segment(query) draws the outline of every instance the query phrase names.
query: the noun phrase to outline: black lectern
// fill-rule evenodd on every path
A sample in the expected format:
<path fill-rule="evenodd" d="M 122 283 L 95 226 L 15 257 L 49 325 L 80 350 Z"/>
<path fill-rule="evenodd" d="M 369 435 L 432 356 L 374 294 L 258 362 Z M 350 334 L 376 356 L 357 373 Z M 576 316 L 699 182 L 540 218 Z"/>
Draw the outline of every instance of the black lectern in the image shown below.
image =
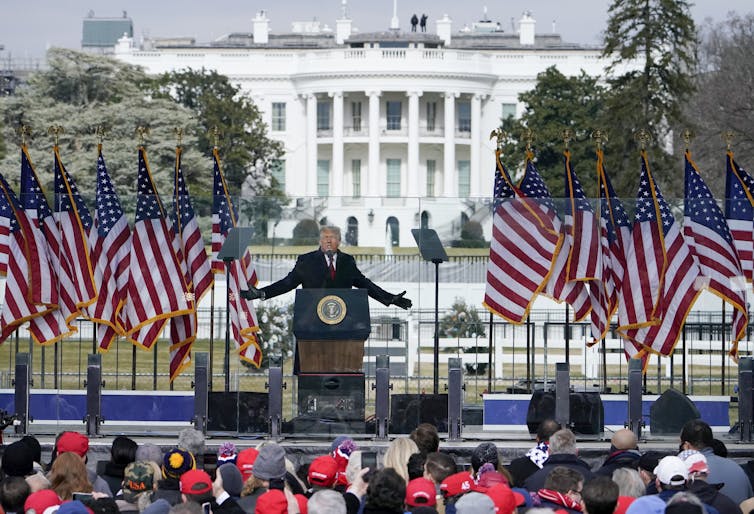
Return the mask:
<path fill-rule="evenodd" d="M 297 289 L 294 310 L 293 330 L 296 337 L 301 373 L 362 373 L 364 342 L 369 336 L 371 329 L 367 291 L 363 289 Z"/>
<path fill-rule="evenodd" d="M 327 433 L 340 430 L 364 431 L 365 397 L 363 366 L 364 342 L 369 336 L 371 329 L 367 291 L 363 289 L 298 289 L 296 293 L 293 326 L 299 362 L 298 391 L 299 417 L 296 431 Z"/>

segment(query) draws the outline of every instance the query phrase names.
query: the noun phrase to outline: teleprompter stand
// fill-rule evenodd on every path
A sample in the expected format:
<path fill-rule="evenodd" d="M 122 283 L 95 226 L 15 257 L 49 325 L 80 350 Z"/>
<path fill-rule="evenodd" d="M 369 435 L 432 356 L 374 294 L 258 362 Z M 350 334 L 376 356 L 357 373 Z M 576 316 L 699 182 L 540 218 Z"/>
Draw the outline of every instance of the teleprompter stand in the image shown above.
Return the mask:
<path fill-rule="evenodd" d="M 439 384 L 439 264 L 449 259 L 435 230 L 423 228 L 421 229 L 412 229 L 411 231 L 419 249 L 421 255 L 424 260 L 431 262 L 435 265 L 435 297 L 434 330 L 433 377 L 433 394 L 438 394 Z"/>
<path fill-rule="evenodd" d="M 248 227 L 237 227 L 230 229 L 226 238 L 219 252 L 217 258 L 225 263 L 226 273 L 226 308 L 225 312 L 226 316 L 225 324 L 226 328 L 225 337 L 225 343 L 224 366 L 225 386 L 224 391 L 229 393 L 230 383 L 230 318 L 229 311 L 231 298 L 230 279 L 230 269 L 233 261 L 241 258 L 249 245 L 253 236 L 253 229 Z M 233 301 L 239 301 L 239 298 L 233 298 Z"/>

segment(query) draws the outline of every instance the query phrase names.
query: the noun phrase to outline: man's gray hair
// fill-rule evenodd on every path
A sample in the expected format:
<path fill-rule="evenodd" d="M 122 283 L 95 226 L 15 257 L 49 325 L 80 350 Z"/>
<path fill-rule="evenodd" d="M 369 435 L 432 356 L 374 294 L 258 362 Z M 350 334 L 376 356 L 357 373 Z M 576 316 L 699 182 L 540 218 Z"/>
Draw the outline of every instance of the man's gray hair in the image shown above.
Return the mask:
<path fill-rule="evenodd" d="M 335 234 L 335 235 L 340 242 L 341 238 L 341 231 L 339 227 L 332 225 L 321 226 L 319 233 L 321 237 L 322 233 L 326 231 Z"/>
<path fill-rule="evenodd" d="M 346 514 L 346 504 L 343 495 L 331 489 L 323 489 L 313 494 L 309 499 L 307 503 L 307 512 L 310 514 Z"/>
<path fill-rule="evenodd" d="M 619 487 L 619 495 L 622 496 L 637 498 L 644 495 L 646 488 L 637 470 L 629 468 L 618 468 L 613 471 L 612 475 L 612 479 Z"/>
<path fill-rule="evenodd" d="M 550 454 L 571 454 L 576 455 L 578 452 L 576 445 L 576 439 L 574 433 L 568 429 L 561 429 L 553 434 L 550 438 L 549 443 L 549 450 Z"/>
<path fill-rule="evenodd" d="M 201 455 L 203 455 L 205 450 L 205 438 L 202 432 L 193 428 L 186 428 L 179 433 L 178 442 L 178 447 L 183 448 L 191 452 L 194 457 L 197 458 Z"/>
<path fill-rule="evenodd" d="M 698 496 L 693 493 L 686 491 L 681 491 L 674 494 L 668 501 L 667 506 L 675 504 L 685 503 L 693 505 L 700 507 L 702 513 L 706 511 L 704 504 Z"/>
<path fill-rule="evenodd" d="M 203 510 L 202 506 L 196 502 L 191 501 L 179 503 L 170 507 L 168 514 L 201 514 Z"/>

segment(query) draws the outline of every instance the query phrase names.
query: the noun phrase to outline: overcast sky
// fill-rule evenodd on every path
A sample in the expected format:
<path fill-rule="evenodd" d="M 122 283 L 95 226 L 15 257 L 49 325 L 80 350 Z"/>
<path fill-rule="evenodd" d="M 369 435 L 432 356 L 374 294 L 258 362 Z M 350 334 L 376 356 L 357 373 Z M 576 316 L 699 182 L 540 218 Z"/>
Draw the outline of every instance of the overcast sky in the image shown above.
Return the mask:
<path fill-rule="evenodd" d="M 333 28 L 341 12 L 341 0 L 256 0 L 243 2 L 236 0 L 184 0 L 180 2 L 161 0 L 3 0 L 0 4 L 0 45 L 5 46 L 4 57 L 41 57 L 49 46 L 80 48 L 82 20 L 91 9 L 97 17 L 119 17 L 125 11 L 132 18 L 137 39 L 144 35 L 155 37 L 190 36 L 201 42 L 210 41 L 230 32 L 251 31 L 251 20 L 257 11 L 265 10 L 270 18 L 272 32 L 289 32 L 293 21 L 306 21 L 315 19 Z M 565 41 L 586 44 L 598 44 L 604 28 L 609 0 L 397 0 L 401 29 L 408 30 L 410 15 L 426 13 L 429 17 L 428 31 L 435 32 L 435 21 L 447 13 L 453 21 L 453 32 L 482 18 L 486 5 L 489 19 L 501 23 L 504 30 L 510 31 L 512 19 L 518 20 L 525 10 L 529 10 L 537 22 L 536 33 L 551 33 L 554 27 Z M 348 0 L 348 12 L 354 26 L 363 32 L 388 29 L 393 10 L 393 0 Z M 709 17 L 716 21 L 722 21 L 730 10 L 741 14 L 753 11 L 751 0 L 698 0 L 692 8 L 692 15 L 699 24 Z"/>

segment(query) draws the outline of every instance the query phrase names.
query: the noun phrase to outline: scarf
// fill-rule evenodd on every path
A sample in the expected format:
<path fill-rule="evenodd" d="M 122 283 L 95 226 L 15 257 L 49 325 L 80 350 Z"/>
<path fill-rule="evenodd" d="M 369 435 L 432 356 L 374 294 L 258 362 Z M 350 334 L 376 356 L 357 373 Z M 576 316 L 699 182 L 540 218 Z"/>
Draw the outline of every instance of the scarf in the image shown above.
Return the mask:
<path fill-rule="evenodd" d="M 541 469 L 544 463 L 549 457 L 549 445 L 547 441 L 544 441 L 539 443 L 533 448 L 528 451 L 526 455 L 537 467 Z"/>
<path fill-rule="evenodd" d="M 548 489 L 540 489 L 537 493 L 540 499 L 548 501 L 572 510 L 581 511 L 581 503 L 562 493 Z"/>

